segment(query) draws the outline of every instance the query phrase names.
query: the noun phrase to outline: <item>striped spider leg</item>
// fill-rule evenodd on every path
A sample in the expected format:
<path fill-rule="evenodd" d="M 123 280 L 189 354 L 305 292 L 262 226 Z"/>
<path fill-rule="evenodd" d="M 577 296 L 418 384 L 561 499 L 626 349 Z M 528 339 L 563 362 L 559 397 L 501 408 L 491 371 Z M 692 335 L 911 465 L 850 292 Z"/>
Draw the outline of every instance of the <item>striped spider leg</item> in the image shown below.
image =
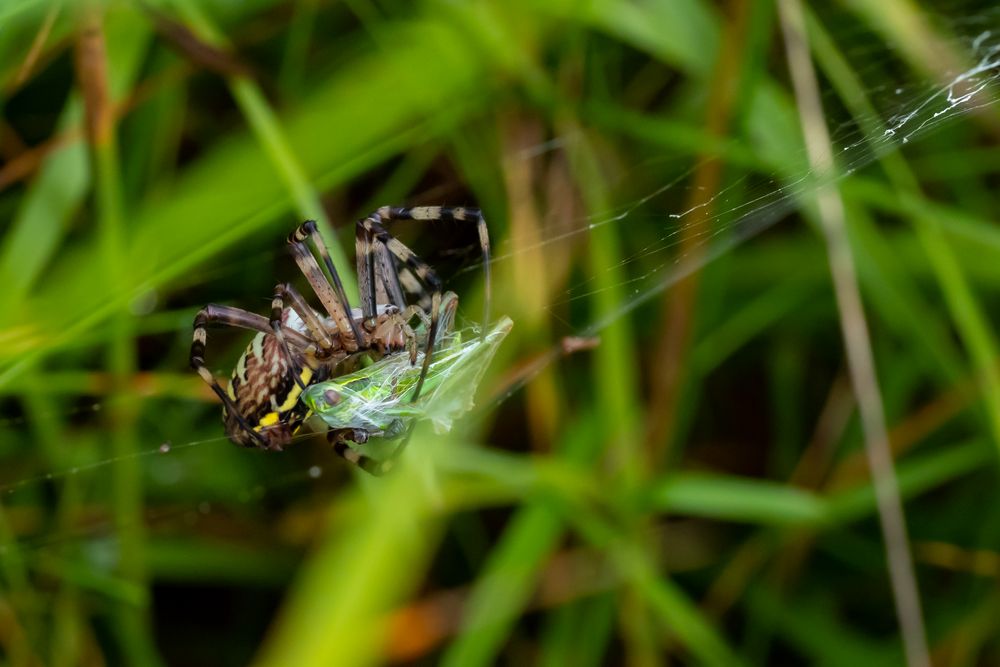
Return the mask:
<path fill-rule="evenodd" d="M 395 304 L 402 308 L 403 297 L 400 287 L 400 277 L 408 274 L 395 269 L 386 255 L 372 248 L 378 245 L 386 247 L 401 263 L 408 273 L 433 291 L 440 291 L 441 284 L 434 271 L 401 242 L 388 233 L 386 226 L 389 222 L 406 220 L 439 221 L 459 221 L 476 225 L 483 259 L 484 281 L 484 303 L 483 322 L 484 332 L 489 323 L 491 300 L 490 240 L 485 220 L 480 210 L 475 208 L 430 206 L 406 208 L 383 206 L 358 222 L 356 232 L 356 260 L 364 317 L 370 318 L 375 309 L 375 292 L 370 286 L 375 282 L 376 266 L 381 264 L 385 278 L 391 283 L 386 287 Z"/>

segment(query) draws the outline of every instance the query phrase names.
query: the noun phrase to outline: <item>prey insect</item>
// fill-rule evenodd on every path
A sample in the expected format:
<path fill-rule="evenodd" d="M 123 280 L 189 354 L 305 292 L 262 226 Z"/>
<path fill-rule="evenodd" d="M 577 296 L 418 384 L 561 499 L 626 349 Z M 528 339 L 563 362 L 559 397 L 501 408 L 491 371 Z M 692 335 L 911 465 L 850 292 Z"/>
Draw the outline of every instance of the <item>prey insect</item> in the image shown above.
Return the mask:
<path fill-rule="evenodd" d="M 424 376 L 422 364 L 415 366 L 403 355 L 388 356 L 364 368 L 312 385 L 304 392 L 302 400 L 329 429 L 340 434 L 354 434 L 351 440 L 355 442 L 374 436 L 387 440 L 405 438 L 409 426 L 417 419 L 430 421 L 437 433 L 449 431 L 455 419 L 472 409 L 475 391 L 487 367 L 512 326 L 510 318 L 502 317 L 484 334 L 463 341 L 463 332 L 452 331 L 454 308 L 458 298 L 450 292 L 445 295 L 440 318 L 440 326 L 432 360 Z M 378 473 L 385 463 L 352 450 L 343 453 L 364 469 Z M 418 396 L 416 390 L 421 381 L 423 390 Z"/>
<path fill-rule="evenodd" d="M 441 282 L 434 270 L 387 230 L 387 224 L 397 221 L 460 221 L 477 226 L 484 267 L 485 289 L 482 332 L 485 337 L 490 311 L 490 244 L 485 221 L 479 209 L 456 207 L 382 207 L 356 223 L 355 249 L 361 308 L 353 308 L 314 221 L 305 221 L 288 238 L 289 249 L 323 310 L 316 310 L 292 285 L 283 282 L 275 287 L 269 318 L 234 307 L 209 304 L 195 315 L 190 364 L 222 401 L 225 430 L 229 438 L 238 445 L 278 451 L 288 444 L 311 414 L 310 406 L 301 400 L 304 392 L 311 386 L 342 374 L 353 361 L 365 356 L 377 360 L 401 354 L 414 366 L 423 348 L 421 368 L 409 400 L 418 401 L 433 358 L 444 311 L 445 329 L 450 330 L 458 297 L 441 293 Z M 204 363 L 209 324 L 227 325 L 257 332 L 235 367 L 225 390 Z M 345 442 L 362 443 L 377 433 L 354 427 L 327 430 L 327 437 L 339 454 L 358 464 L 357 455 Z"/>

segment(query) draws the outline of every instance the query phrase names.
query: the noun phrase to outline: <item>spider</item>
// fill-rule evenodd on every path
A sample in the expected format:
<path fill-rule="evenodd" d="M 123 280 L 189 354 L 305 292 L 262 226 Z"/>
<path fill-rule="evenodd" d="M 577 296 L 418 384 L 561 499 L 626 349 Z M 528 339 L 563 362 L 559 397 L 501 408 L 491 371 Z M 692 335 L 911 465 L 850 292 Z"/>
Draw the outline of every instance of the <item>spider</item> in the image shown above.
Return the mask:
<path fill-rule="evenodd" d="M 281 451 L 310 415 L 309 409 L 299 398 L 310 384 L 326 380 L 364 354 L 377 358 L 405 352 L 415 364 L 420 343 L 425 349 L 422 369 L 412 400 L 417 400 L 429 367 L 440 321 L 450 328 L 458 298 L 450 292 L 442 297 L 441 283 L 433 269 L 385 229 L 388 222 L 405 220 L 470 222 L 477 226 L 484 265 L 485 283 L 483 333 L 489 321 L 491 287 L 489 238 L 485 221 L 479 209 L 459 207 L 381 207 L 357 223 L 355 248 L 361 308 L 353 309 L 314 220 L 302 223 L 287 239 L 291 253 L 325 312 L 316 311 L 292 285 L 280 282 L 274 290 L 270 318 L 230 306 L 209 304 L 195 315 L 190 365 L 223 401 L 223 422 L 228 438 L 239 446 Z M 205 365 L 206 327 L 210 322 L 258 331 L 240 358 L 226 391 Z M 347 446 L 348 441 L 360 444 L 381 433 L 356 429 L 328 430 L 327 437 L 338 454 L 372 473 L 376 463 Z M 407 303 L 403 288 L 421 297 L 424 305 Z M 425 326 L 425 333 L 420 337 L 409 324 L 417 317 Z M 306 241 L 310 241 L 327 269 L 325 274 Z"/>

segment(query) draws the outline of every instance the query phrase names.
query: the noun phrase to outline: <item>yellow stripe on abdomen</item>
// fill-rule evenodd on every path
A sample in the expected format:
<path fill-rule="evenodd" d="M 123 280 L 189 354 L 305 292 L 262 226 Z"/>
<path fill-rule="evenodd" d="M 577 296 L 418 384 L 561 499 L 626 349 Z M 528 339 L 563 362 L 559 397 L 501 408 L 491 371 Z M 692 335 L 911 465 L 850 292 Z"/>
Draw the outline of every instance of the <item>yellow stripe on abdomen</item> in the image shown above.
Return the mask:
<path fill-rule="evenodd" d="M 272 426 L 278 423 L 283 415 L 291 411 L 297 404 L 302 390 L 297 382 L 290 389 L 283 403 L 277 406 L 276 410 L 266 414 L 258 421 L 258 425 L 254 427 L 254 431 L 260 431 L 261 428 Z M 313 371 L 310 367 L 305 367 L 300 375 L 300 379 L 303 386 L 307 386 L 313 375 Z"/>
<path fill-rule="evenodd" d="M 299 384 L 295 383 L 289 391 L 284 401 L 277 409 L 278 413 L 284 413 L 293 409 L 297 403 L 302 390 Z M 310 380 L 313 374 L 313 370 L 306 366 L 302 371 L 300 378 L 302 386 L 308 386 Z"/>
<path fill-rule="evenodd" d="M 254 427 L 254 430 L 259 432 L 262 427 L 268 427 L 277 424 L 280 418 L 280 413 L 276 412 L 271 412 L 264 415 L 258 422 L 257 426 Z"/>

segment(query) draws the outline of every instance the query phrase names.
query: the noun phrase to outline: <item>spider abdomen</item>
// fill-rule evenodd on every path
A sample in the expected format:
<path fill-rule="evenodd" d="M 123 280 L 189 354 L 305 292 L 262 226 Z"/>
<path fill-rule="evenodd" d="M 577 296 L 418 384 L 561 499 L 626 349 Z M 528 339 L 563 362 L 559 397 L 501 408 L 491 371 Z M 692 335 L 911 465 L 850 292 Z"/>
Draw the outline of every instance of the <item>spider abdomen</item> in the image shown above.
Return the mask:
<path fill-rule="evenodd" d="M 273 334 L 257 333 L 239 359 L 231 377 L 227 393 L 238 408 L 241 416 L 272 448 L 279 448 L 289 443 L 292 435 L 299 429 L 308 412 L 299 400 L 303 386 L 307 386 L 325 374 L 317 371 L 303 355 L 293 350 L 291 359 L 287 358 L 280 342 Z M 259 446 L 259 441 L 242 427 L 234 416 L 224 409 L 223 416 L 228 436 L 237 444 L 250 447 Z M 282 324 L 292 330 L 303 332 L 304 326 L 300 318 L 288 308 L 282 313 Z"/>

